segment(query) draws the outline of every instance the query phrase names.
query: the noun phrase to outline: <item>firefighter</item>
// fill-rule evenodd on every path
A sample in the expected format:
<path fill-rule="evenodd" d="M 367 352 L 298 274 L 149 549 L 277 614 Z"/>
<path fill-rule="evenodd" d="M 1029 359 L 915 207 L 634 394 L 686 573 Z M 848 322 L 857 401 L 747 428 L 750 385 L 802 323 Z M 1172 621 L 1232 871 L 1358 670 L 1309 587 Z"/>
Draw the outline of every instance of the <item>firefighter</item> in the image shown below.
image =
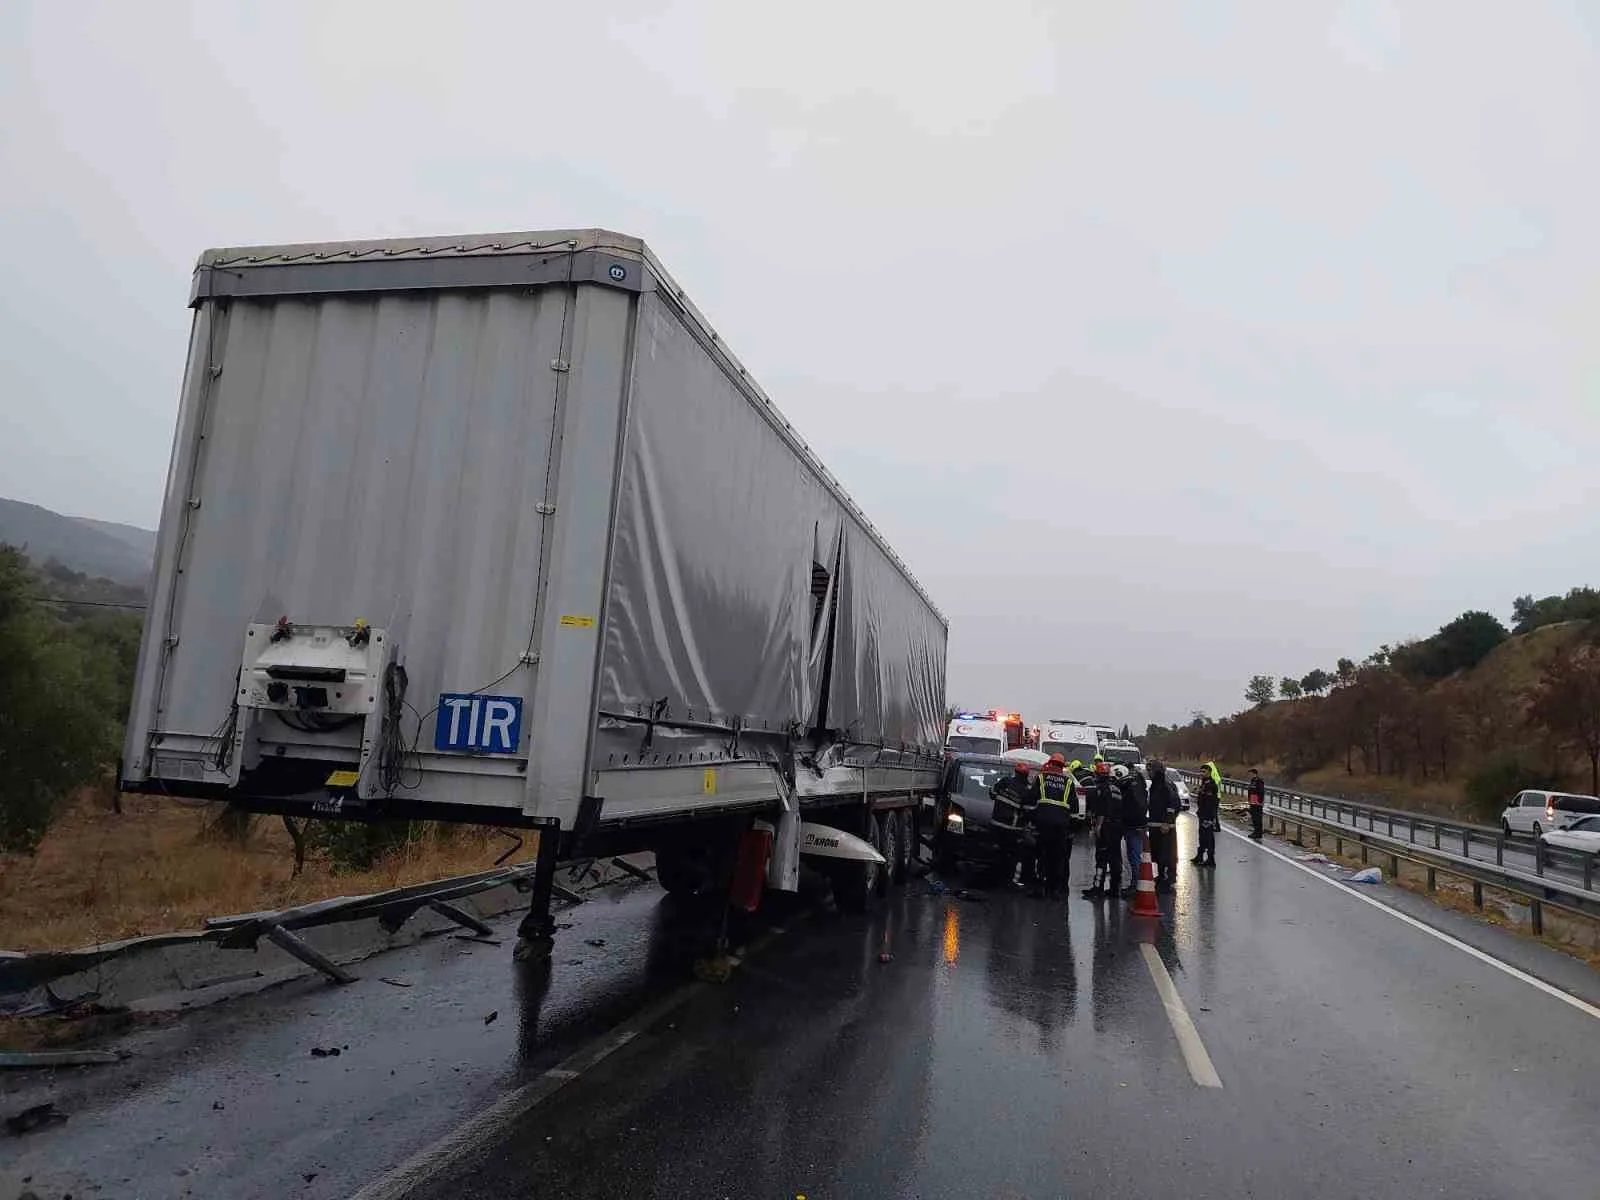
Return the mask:
<path fill-rule="evenodd" d="M 1108 764 L 1097 756 L 1094 777 L 1089 788 L 1088 807 L 1095 838 L 1095 855 L 1096 869 L 1093 885 L 1081 893 L 1085 899 L 1097 899 L 1118 894 L 1121 889 L 1122 808 L 1120 793 L 1113 783 Z"/>
<path fill-rule="evenodd" d="M 1036 894 L 1053 899 L 1066 893 L 1070 880 L 1071 828 L 1075 778 L 1068 771 L 1062 754 L 1055 754 L 1040 768 L 1038 802 L 1034 814 L 1038 876 Z"/>
<path fill-rule="evenodd" d="M 1000 780 L 990 790 L 993 806 L 991 822 L 997 846 L 1000 877 L 1004 884 L 1011 884 L 1019 860 L 1024 863 L 1024 883 L 1031 883 L 1031 864 L 1024 859 L 1027 849 L 1024 844 L 1027 828 L 1038 798 L 1038 782 L 1031 779 L 1028 764 L 1017 761 L 1011 775 Z"/>
<path fill-rule="evenodd" d="M 1209 773 L 1203 773 L 1196 805 L 1199 828 L 1198 852 L 1191 861 L 1194 865 L 1214 868 L 1216 864 L 1215 855 L 1216 836 L 1220 817 L 1220 792 L 1214 776 Z"/>
<path fill-rule="evenodd" d="M 1149 808 L 1148 827 L 1152 855 L 1157 871 L 1156 888 L 1157 892 L 1171 892 L 1175 887 L 1177 846 L 1176 819 L 1180 810 L 1176 793 L 1167 775 L 1165 765 L 1158 761 L 1152 761 L 1150 765 Z"/>

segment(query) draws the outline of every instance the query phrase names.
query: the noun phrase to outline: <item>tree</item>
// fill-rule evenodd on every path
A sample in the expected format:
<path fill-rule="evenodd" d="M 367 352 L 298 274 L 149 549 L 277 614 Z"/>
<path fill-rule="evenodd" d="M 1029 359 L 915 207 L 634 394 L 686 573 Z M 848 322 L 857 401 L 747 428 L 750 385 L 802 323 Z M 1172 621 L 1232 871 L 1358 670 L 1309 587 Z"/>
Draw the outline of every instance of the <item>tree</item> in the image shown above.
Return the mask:
<path fill-rule="evenodd" d="M 1395 649 L 1390 656 L 1392 664 L 1396 669 L 1413 678 L 1432 680 L 1442 679 L 1475 666 L 1510 635 L 1498 619 L 1485 611 L 1467 611 L 1443 627 L 1434 636 Z"/>
<path fill-rule="evenodd" d="M 1341 686 L 1346 686 L 1354 682 L 1356 675 L 1357 667 L 1353 660 L 1346 658 L 1340 658 L 1336 665 L 1336 681 Z"/>
<path fill-rule="evenodd" d="M 1300 688 L 1305 695 L 1318 696 L 1325 692 L 1331 687 L 1333 680 L 1328 672 L 1319 668 L 1310 672 L 1300 680 Z"/>
<path fill-rule="evenodd" d="M 1591 793 L 1600 793 L 1600 647 L 1583 645 L 1556 656 L 1547 667 L 1533 693 L 1528 712 L 1530 720 L 1564 743 L 1578 749 L 1588 758 L 1591 769 Z"/>
<path fill-rule="evenodd" d="M 1256 675 L 1251 677 L 1245 691 L 1245 699 L 1253 705 L 1259 707 L 1271 703 L 1275 695 L 1275 685 L 1271 677 L 1267 675 Z"/>
<path fill-rule="evenodd" d="M 1514 634 L 1522 635 L 1547 625 L 1576 620 L 1600 620 L 1600 591 L 1589 587 L 1578 587 L 1570 590 L 1565 597 L 1551 595 L 1537 600 L 1530 594 L 1516 598 L 1512 607 Z"/>
<path fill-rule="evenodd" d="M 1119 739 L 1125 741 L 1131 740 L 1131 731 L 1129 726 L 1125 723 L 1121 729 L 1119 735 Z"/>
<path fill-rule="evenodd" d="M 1285 699 L 1291 700 L 1298 699 L 1302 696 L 1304 690 L 1300 682 L 1288 677 L 1284 677 L 1280 681 L 1278 686 L 1280 695 Z"/>
<path fill-rule="evenodd" d="M 94 706 L 95 696 L 104 690 L 75 635 L 32 599 L 38 584 L 24 557 L 11 547 L 0 546 L 0 850 L 32 851 L 45 833 L 67 795 L 92 778 L 116 742 L 115 716 Z"/>

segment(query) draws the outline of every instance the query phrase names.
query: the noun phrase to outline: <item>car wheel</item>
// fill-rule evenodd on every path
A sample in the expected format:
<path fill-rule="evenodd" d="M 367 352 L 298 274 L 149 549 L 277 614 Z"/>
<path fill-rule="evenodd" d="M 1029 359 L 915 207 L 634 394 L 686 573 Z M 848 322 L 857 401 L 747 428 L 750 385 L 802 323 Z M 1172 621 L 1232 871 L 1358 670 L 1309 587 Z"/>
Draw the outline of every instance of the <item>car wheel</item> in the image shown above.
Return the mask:
<path fill-rule="evenodd" d="M 877 891 L 880 896 L 886 895 L 895 881 L 895 875 L 900 853 L 900 825 L 895 812 L 884 812 L 872 817 L 874 826 L 873 843 L 885 860 L 885 866 L 878 871 Z"/>
<path fill-rule="evenodd" d="M 1512 836 L 1512 830 L 1509 821 L 1502 821 L 1504 837 L 1509 840 Z"/>
<path fill-rule="evenodd" d="M 1537 840 L 1542 838 L 1542 826 L 1537 822 L 1535 822 L 1532 828 L 1532 835 Z"/>

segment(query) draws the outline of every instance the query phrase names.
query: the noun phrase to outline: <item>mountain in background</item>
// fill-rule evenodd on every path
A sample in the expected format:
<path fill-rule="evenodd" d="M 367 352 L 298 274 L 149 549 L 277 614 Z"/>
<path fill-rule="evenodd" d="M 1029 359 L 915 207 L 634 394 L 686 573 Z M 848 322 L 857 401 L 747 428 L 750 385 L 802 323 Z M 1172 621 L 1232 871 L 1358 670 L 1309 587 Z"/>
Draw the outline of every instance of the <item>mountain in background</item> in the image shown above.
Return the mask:
<path fill-rule="evenodd" d="M 156 532 L 123 524 L 67 516 L 36 505 L 0 497 L 0 543 L 23 548 L 31 560 L 41 566 L 52 559 L 77 572 L 143 588 L 148 584 L 155 550 Z"/>

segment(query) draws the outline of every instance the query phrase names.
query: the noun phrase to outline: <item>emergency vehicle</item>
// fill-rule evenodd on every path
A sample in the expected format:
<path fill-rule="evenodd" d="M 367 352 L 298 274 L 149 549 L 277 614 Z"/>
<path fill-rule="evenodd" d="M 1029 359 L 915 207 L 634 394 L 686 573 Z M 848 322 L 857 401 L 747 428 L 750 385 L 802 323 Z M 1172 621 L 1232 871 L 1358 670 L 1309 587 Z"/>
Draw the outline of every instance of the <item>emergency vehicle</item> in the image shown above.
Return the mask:
<path fill-rule="evenodd" d="M 948 725 L 945 749 L 950 752 L 1000 755 L 1010 750 L 1025 748 L 1026 728 L 1019 714 L 998 709 L 980 713 L 974 712 L 957 713 Z"/>

